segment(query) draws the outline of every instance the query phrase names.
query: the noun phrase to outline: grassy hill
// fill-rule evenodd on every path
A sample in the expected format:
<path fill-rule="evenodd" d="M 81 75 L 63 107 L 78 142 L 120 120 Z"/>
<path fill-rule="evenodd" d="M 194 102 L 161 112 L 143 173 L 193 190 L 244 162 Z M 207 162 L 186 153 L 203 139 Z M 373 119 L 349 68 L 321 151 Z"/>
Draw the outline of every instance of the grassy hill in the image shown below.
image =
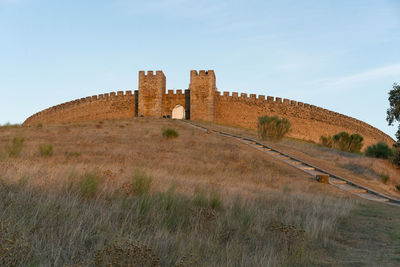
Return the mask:
<path fill-rule="evenodd" d="M 382 204 L 361 200 L 329 186 L 317 183 L 304 173 L 234 140 L 196 130 L 178 121 L 137 118 L 136 119 L 31 127 L 12 126 L 0 128 L 0 264 L 28 266 L 109 266 L 158 266 L 193 266 L 244 265 L 248 266 L 305 265 L 373 265 L 396 266 L 400 261 L 400 209 Z M 396 196 L 393 185 L 398 182 L 398 171 L 383 161 L 368 167 L 365 158 L 335 152 L 293 140 L 286 140 L 274 146 L 329 169 L 384 192 Z M 175 138 L 165 138 L 162 133 L 167 128 L 173 129 L 180 135 Z M 379 179 L 379 171 L 387 171 L 391 178 L 385 186 Z M 210 125 L 241 134 L 255 135 L 244 130 Z"/>

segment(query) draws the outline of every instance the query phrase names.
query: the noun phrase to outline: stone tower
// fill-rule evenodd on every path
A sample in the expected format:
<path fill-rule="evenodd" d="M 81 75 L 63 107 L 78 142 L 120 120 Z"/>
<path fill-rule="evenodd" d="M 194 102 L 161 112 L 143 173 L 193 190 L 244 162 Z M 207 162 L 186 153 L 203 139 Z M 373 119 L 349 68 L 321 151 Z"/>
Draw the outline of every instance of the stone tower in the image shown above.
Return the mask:
<path fill-rule="evenodd" d="M 154 76 L 153 71 L 148 71 L 146 76 L 144 71 L 139 71 L 139 90 L 138 105 L 139 103 L 138 112 L 139 116 L 162 117 L 162 100 L 165 93 L 166 87 L 166 77 L 162 71 L 156 71 L 156 74 Z"/>
<path fill-rule="evenodd" d="M 189 87 L 190 91 L 190 119 L 214 122 L 214 102 L 216 87 L 216 78 L 213 70 L 206 71 L 200 70 L 198 74 L 196 70 L 192 70 L 190 74 L 190 83 Z"/>

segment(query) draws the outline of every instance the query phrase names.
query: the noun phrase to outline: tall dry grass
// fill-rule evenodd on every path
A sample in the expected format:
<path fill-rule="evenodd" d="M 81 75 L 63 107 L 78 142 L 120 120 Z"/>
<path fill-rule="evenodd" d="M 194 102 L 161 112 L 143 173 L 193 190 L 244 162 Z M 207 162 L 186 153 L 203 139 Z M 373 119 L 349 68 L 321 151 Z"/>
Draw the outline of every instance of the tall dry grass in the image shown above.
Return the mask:
<path fill-rule="evenodd" d="M 0 235 L 2 244 L 12 236 L 16 237 L 13 244 L 9 244 L 4 247 L 15 252 L 16 257 L 10 255 L 2 259 L 5 264 L 13 262 L 21 266 L 29 265 L 34 266 L 104 266 L 121 261 L 147 266 L 154 264 L 168 265 L 233 266 L 239 265 L 252 266 L 305 265 L 312 264 L 315 254 L 312 248 L 326 245 L 334 233 L 336 222 L 347 214 L 354 204 L 351 200 L 320 196 L 313 196 L 288 193 L 284 194 L 274 193 L 264 197 L 224 199 L 211 194 L 187 196 L 175 191 L 172 186 L 167 192 L 157 192 L 132 196 L 123 190 L 111 193 L 101 188 L 89 196 L 81 194 L 81 178 L 71 184 L 65 184 L 57 189 L 49 188 L 42 190 L 29 184 L 28 178 L 17 184 L 0 183 L 0 220 L 2 227 L 8 227 L 7 235 Z M 137 254 L 126 253 L 132 245 Z M 218 197 L 220 205 L 212 205 Z M 115 250 L 125 256 L 121 259 L 118 255 Z M 24 254 L 17 252 L 23 248 Z M 146 255 L 147 248 L 152 252 Z M 114 246 L 114 250 L 110 250 L 110 246 Z"/>
<path fill-rule="evenodd" d="M 391 163 L 390 160 L 371 158 L 361 155 L 342 151 L 335 149 L 325 147 L 308 142 L 294 139 L 285 138 L 280 142 L 260 141 L 277 149 L 283 152 L 303 160 L 309 163 L 351 180 L 355 182 L 378 191 L 400 199 L 400 191 L 396 188 L 400 183 L 400 168 Z M 239 135 L 248 136 L 257 139 L 257 131 L 234 127 L 205 123 L 208 127 L 221 130 Z M 381 176 L 386 175 L 390 177 L 386 184 L 381 181 Z"/>
<path fill-rule="evenodd" d="M 279 265 L 311 265 L 317 253 L 313 248 L 329 243 L 337 222 L 351 210 L 355 202 L 334 190 L 310 180 L 304 173 L 236 141 L 195 130 L 177 121 L 138 119 L 130 120 L 34 127 L 0 128 L 0 152 L 17 136 L 25 136 L 25 141 L 18 157 L 5 157 L 0 162 L 0 243 L 18 256 L 5 258 L 13 265 L 50 266 L 75 265 L 90 266 L 122 260 L 118 255 L 124 255 L 122 264 L 199 265 L 203 266 L 236 265 L 274 266 Z M 42 143 L 51 144 L 54 150 L 52 157 L 42 157 L 38 148 Z M 162 128 L 174 128 L 180 135 L 167 141 L 162 135 Z M 128 263 L 126 255 L 135 255 Z"/>

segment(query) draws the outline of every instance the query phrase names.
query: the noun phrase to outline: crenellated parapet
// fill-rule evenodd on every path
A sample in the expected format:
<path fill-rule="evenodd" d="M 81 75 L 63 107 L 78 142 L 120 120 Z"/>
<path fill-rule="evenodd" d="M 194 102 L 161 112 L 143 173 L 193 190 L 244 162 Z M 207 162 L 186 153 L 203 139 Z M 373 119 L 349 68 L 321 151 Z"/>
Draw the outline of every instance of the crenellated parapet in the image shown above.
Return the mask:
<path fill-rule="evenodd" d="M 60 104 L 46 109 L 31 116 L 25 120 L 24 125 L 35 125 L 39 123 L 56 123 L 79 122 L 101 119 L 124 118 L 134 117 L 135 104 L 134 97 L 131 91 L 118 91 L 116 92 L 106 93 L 78 99 Z"/>
<path fill-rule="evenodd" d="M 215 94 L 215 122 L 223 124 L 232 125 L 253 129 L 257 129 L 257 120 L 259 116 L 268 115 L 276 115 L 289 119 L 292 125 L 292 131 L 289 135 L 292 137 L 318 143 L 322 135 L 333 135 L 342 131 L 346 131 L 350 133 L 360 133 L 364 138 L 365 147 L 381 141 L 391 145 L 395 142 L 392 138 L 376 128 L 366 123 L 351 117 L 313 105 L 284 98 L 278 97 L 250 94 L 233 92 L 231 93 L 226 91 L 221 93 L 217 91 Z"/>
<path fill-rule="evenodd" d="M 190 74 L 190 82 L 189 89 L 166 90 L 166 77 L 162 71 L 139 71 L 139 89 L 134 91 L 119 91 L 90 96 L 67 102 L 48 108 L 33 115 L 24 121 L 24 125 L 77 122 L 82 122 L 94 120 L 130 118 L 137 116 L 155 117 L 157 118 L 170 116 L 177 105 L 183 106 L 186 112 L 185 117 L 194 120 L 206 121 L 252 129 L 257 129 L 258 117 L 265 115 L 276 115 L 287 118 L 291 123 L 292 129 L 288 136 L 318 143 L 322 135 L 333 135 L 344 130 L 350 133 L 358 133 L 364 137 L 365 146 L 379 142 L 384 142 L 390 145 L 395 142 L 392 138 L 381 131 L 370 125 L 354 118 L 313 105 L 285 98 L 235 92 L 217 91 L 215 71 L 211 70 L 207 71 L 203 70 L 198 71 L 192 70 Z"/>

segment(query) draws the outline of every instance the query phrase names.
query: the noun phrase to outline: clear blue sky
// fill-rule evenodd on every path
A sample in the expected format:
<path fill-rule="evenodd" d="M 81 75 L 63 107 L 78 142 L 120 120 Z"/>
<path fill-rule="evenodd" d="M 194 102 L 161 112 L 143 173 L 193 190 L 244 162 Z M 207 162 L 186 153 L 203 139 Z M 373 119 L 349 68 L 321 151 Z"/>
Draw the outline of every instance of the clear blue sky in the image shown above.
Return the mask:
<path fill-rule="evenodd" d="M 0 123 L 22 123 L 26 117 L 47 107 L 78 98 L 111 91 L 137 89 L 138 70 L 163 70 L 167 77 L 167 88 L 172 89 L 188 88 L 190 69 L 215 69 L 217 77 L 217 86 L 220 91 L 235 91 L 283 97 L 316 105 L 360 119 L 394 136 L 396 128 L 387 126 L 385 119 L 388 105 L 387 94 L 394 82 L 400 82 L 400 0 L 292 1 L 248 0 L 244 1 L 206 0 L 189 1 L 177 0 L 150 0 L 140 1 L 114 0 L 0 0 Z"/>

